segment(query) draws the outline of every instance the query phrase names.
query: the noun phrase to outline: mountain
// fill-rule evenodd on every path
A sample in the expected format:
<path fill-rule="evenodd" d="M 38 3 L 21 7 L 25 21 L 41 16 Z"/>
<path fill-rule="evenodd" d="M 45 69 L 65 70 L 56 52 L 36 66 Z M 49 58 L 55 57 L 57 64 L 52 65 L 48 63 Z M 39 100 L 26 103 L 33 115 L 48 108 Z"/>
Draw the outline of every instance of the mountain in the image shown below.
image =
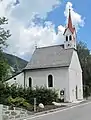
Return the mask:
<path fill-rule="evenodd" d="M 4 53 L 3 54 L 8 63 L 11 67 L 12 68 L 17 72 L 21 71 L 27 64 L 28 62 L 16 56 L 10 54 Z"/>

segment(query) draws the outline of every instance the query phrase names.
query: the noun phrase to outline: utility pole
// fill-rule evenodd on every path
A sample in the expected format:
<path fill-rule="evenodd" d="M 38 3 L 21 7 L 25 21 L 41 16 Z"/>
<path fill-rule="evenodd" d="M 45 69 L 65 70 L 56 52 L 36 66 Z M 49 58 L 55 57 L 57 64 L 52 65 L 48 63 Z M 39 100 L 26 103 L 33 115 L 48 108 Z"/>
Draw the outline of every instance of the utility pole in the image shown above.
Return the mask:
<path fill-rule="evenodd" d="M 34 112 L 36 112 L 36 98 L 34 98 Z"/>

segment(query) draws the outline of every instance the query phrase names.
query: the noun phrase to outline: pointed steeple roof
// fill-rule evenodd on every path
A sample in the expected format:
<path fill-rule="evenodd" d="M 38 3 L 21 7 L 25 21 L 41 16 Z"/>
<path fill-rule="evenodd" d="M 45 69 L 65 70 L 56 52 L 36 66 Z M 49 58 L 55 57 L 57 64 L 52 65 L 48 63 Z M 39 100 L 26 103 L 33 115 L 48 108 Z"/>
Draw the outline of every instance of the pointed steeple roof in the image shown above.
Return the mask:
<path fill-rule="evenodd" d="M 64 35 L 68 28 L 69 28 L 72 33 L 73 34 L 75 30 L 75 27 L 73 27 L 72 22 L 71 15 L 71 11 L 70 13 L 71 9 L 69 9 L 69 14 L 67 27 L 64 32 Z"/>
<path fill-rule="evenodd" d="M 71 15 L 70 9 L 69 8 L 69 13 L 68 24 L 68 28 L 72 28 L 72 24 Z"/>

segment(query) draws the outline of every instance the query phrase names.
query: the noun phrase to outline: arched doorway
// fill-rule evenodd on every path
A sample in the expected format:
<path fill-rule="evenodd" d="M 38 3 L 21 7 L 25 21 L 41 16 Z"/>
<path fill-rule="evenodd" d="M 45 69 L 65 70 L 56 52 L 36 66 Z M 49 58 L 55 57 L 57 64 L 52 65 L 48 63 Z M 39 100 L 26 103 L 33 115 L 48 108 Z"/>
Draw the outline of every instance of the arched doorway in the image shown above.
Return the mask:
<path fill-rule="evenodd" d="M 29 77 L 29 87 L 32 87 L 32 79 L 33 78 Z"/>
<path fill-rule="evenodd" d="M 78 89 L 76 84 L 76 99 L 78 99 Z"/>

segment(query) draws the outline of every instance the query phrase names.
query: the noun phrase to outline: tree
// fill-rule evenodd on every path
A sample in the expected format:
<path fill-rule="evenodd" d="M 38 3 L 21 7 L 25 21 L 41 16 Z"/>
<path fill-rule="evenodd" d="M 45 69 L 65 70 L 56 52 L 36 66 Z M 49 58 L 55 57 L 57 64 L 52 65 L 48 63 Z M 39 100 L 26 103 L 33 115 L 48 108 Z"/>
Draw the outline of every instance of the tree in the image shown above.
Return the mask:
<path fill-rule="evenodd" d="M 1 18 L 0 19 L 0 50 L 2 50 L 5 45 L 6 48 L 7 44 L 6 41 L 11 35 L 9 30 L 5 30 L 2 26 L 9 23 L 6 21 L 8 21 L 5 17 Z"/>
<path fill-rule="evenodd" d="M 9 73 L 8 75 L 10 68 L 10 67 L 7 62 L 3 56 L 2 52 L 1 54 L 0 52 L 0 81 L 2 81 L 6 80 L 9 76 Z"/>
<path fill-rule="evenodd" d="M 8 21 L 5 17 L 1 18 L 0 19 L 0 81 L 3 80 L 5 80 L 7 78 L 8 74 L 8 70 L 10 69 L 8 64 L 7 63 L 7 62 L 3 56 L 3 48 L 6 47 L 7 47 L 7 43 L 6 42 L 11 35 L 10 36 L 10 31 L 3 28 L 5 24 L 8 24 L 7 20 Z"/>
<path fill-rule="evenodd" d="M 79 58 L 81 65 L 83 73 L 83 84 L 88 86 L 91 87 L 91 56 L 90 51 L 87 47 L 86 44 L 82 43 L 84 42 L 79 42 L 77 46 L 77 50 Z"/>

